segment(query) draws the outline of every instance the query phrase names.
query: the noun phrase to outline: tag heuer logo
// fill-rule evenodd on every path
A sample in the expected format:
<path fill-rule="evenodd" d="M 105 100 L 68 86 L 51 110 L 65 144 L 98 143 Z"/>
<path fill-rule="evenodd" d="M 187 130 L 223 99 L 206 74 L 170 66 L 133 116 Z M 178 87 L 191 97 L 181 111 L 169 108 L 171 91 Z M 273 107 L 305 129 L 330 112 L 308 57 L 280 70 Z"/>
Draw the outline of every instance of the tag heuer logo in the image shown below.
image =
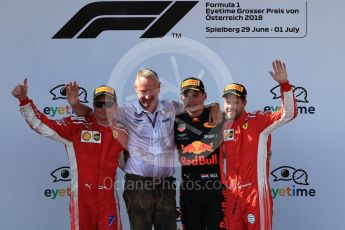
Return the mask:
<path fill-rule="evenodd" d="M 186 124 L 178 124 L 178 131 L 181 132 L 185 131 L 186 127 Z"/>

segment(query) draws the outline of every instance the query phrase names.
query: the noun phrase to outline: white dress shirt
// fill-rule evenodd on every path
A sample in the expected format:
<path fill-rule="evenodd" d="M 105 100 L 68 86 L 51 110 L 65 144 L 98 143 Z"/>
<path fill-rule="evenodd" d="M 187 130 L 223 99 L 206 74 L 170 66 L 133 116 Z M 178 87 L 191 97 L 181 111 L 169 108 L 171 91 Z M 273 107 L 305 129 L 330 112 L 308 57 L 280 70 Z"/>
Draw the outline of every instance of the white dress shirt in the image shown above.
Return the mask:
<path fill-rule="evenodd" d="M 155 177 L 165 177 L 172 176 L 174 173 L 175 161 L 177 152 L 174 140 L 174 123 L 175 115 L 184 111 L 184 107 L 182 103 L 169 100 L 159 100 L 156 110 L 154 113 L 149 112 L 143 109 L 139 103 L 139 101 L 132 103 L 127 103 L 117 108 L 115 115 L 116 119 L 124 125 L 128 130 L 129 134 L 127 144 L 127 149 L 129 153 L 129 158 L 124 167 L 125 172 L 128 173 L 142 176 Z"/>

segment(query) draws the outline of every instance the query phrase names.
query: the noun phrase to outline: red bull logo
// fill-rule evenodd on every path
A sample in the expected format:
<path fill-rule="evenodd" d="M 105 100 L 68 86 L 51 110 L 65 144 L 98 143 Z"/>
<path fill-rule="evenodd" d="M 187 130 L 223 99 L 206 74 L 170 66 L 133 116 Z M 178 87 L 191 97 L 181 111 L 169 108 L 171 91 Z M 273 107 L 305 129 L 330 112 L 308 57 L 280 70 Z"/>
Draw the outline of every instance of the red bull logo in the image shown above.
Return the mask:
<path fill-rule="evenodd" d="M 212 157 L 208 159 L 205 158 L 207 157 L 201 156 L 194 156 L 194 159 L 189 159 L 186 157 L 182 157 L 180 158 L 182 166 L 199 165 L 213 165 L 218 163 L 217 161 L 217 157 L 216 155 L 212 155 Z"/>
<path fill-rule="evenodd" d="M 212 143 L 209 145 L 204 143 L 200 141 L 195 141 L 190 144 L 186 146 L 182 145 L 181 144 L 181 148 L 184 154 L 185 153 L 190 153 L 198 155 L 199 154 L 207 151 L 209 152 L 213 152 L 213 143 Z"/>

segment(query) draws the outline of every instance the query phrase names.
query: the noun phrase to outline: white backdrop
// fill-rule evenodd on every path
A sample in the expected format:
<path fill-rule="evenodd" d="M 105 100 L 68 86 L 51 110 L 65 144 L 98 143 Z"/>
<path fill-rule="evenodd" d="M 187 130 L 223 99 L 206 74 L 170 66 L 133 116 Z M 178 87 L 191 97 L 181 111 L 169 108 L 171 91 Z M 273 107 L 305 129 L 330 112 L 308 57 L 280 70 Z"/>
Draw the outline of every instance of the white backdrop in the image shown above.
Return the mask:
<path fill-rule="evenodd" d="M 109 29 L 109 25 L 125 25 L 109 20 L 120 16 L 107 12 L 99 12 L 83 24 L 81 20 L 76 20 L 81 26 L 76 32 L 74 38 L 51 38 L 84 6 L 99 1 L 0 0 L 0 25 L 1 31 L 0 60 L 2 111 L 1 115 L 0 206 L 0 229 L 68 229 L 69 221 L 66 173 L 62 167 L 69 166 L 63 145 L 42 137 L 30 130 L 20 115 L 17 101 L 9 94 L 13 87 L 27 77 L 29 84 L 29 95 L 48 117 L 55 119 L 70 115 L 72 111 L 61 93 L 59 85 L 75 80 L 85 89 L 82 96 L 91 106 L 93 88 L 103 84 L 109 84 L 115 88 L 121 103 L 135 99 L 133 84 L 135 72 L 141 67 L 149 67 L 156 70 L 162 79 L 161 98 L 178 99 L 178 86 L 181 80 L 192 75 L 201 77 L 205 83 L 209 102 L 214 101 L 222 102 L 220 95 L 224 86 L 233 81 L 245 84 L 248 91 L 248 111 L 268 109 L 276 109 L 281 99 L 274 99 L 275 83 L 267 73 L 271 68 L 271 61 L 277 58 L 285 61 L 288 67 L 290 82 L 294 85 L 300 112 L 297 119 L 273 133 L 271 169 L 271 184 L 274 196 L 274 229 L 285 230 L 312 229 L 316 230 L 345 229 L 343 166 L 345 162 L 343 105 L 345 77 L 343 73 L 345 44 L 344 15 L 345 3 L 340 0 L 322 1 L 278 0 L 243 0 L 236 2 L 218 0 L 200 1 L 174 26 L 161 38 L 140 38 L 147 29 L 133 30 L 107 30 L 92 38 L 76 38 L 85 30 L 99 23 Z M 122 190 L 118 189 L 121 200 L 121 214 L 125 229 L 129 229 L 127 215 L 123 205 Z M 170 4 L 163 12 L 149 14 L 154 24 L 174 7 Z M 233 20 L 208 20 L 207 9 L 210 16 L 233 16 Z M 262 13 L 240 13 L 241 9 L 263 9 Z M 179 10 L 168 16 L 168 22 L 176 20 Z M 217 3 L 233 3 L 221 8 Z M 210 33 L 208 27 L 221 32 Z M 211 14 L 209 10 L 218 10 L 218 14 Z M 118 169 L 119 179 L 124 175 Z M 268 32 L 252 32 L 261 29 Z M 125 13 L 125 17 L 136 17 L 131 15 Z M 108 1 L 110 5 L 119 1 Z"/>

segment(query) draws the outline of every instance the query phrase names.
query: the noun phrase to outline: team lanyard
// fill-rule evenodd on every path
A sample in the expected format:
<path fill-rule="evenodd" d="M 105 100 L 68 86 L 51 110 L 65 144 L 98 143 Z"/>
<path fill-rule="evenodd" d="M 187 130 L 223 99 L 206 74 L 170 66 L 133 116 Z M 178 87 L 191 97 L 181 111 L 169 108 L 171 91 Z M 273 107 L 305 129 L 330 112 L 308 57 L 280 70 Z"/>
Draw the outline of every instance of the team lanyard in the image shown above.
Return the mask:
<path fill-rule="evenodd" d="M 155 128 L 156 119 L 157 119 L 158 112 L 159 111 L 155 112 L 154 119 L 152 120 L 149 115 L 145 112 L 143 110 L 143 112 L 150 122 L 153 128 Z"/>

